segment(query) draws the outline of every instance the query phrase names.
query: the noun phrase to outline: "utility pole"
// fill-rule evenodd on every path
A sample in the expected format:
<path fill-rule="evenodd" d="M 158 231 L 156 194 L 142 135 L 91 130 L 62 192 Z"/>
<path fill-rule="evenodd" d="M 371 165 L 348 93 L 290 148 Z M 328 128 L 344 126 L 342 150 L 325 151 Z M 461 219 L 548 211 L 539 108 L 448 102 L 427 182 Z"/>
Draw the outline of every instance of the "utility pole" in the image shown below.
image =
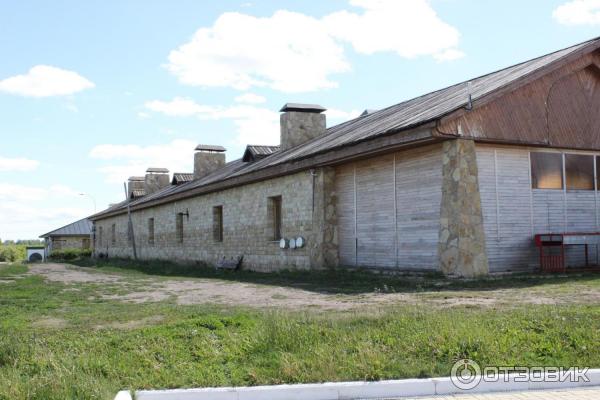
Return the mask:
<path fill-rule="evenodd" d="M 137 262 L 137 254 L 136 247 L 135 238 L 132 220 L 130 206 L 130 201 L 127 189 L 127 185 L 124 181 L 124 190 L 126 197 L 127 204 L 128 220 L 128 224 L 129 234 L 131 235 L 131 239 L 134 258 Z"/>

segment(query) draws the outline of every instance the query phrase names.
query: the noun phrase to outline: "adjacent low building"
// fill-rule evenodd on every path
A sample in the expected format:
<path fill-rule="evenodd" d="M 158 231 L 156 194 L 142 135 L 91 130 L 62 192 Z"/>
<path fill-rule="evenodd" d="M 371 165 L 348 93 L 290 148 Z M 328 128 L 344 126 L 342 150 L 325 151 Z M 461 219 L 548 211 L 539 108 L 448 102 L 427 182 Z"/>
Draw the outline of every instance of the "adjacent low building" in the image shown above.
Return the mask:
<path fill-rule="evenodd" d="M 196 148 L 193 177 L 188 182 L 178 178 L 171 184 L 165 169 L 148 169 L 140 197 L 130 196 L 131 229 L 125 202 L 90 217 L 95 227 L 95 254 L 111 257 L 132 257 L 134 241 L 139 258 L 213 263 L 242 256 L 244 268 L 266 271 L 288 268 L 371 268 L 410 271 L 439 271 L 451 276 L 475 276 L 498 272 L 531 271 L 539 265 L 533 242 L 533 234 L 546 232 L 599 231 L 598 184 L 600 177 L 600 39 L 595 39 L 382 109 L 366 112 L 357 118 L 327 129 L 323 106 L 287 103 L 281 110 L 281 146 L 249 146 L 243 158 L 226 163 L 224 147 L 200 145 Z M 566 257 L 570 266 L 579 264 L 583 256 L 578 249 L 570 249 Z M 129 181 L 132 188 L 141 181 Z"/>
<path fill-rule="evenodd" d="M 90 249 L 92 242 L 92 232 L 93 224 L 89 219 L 84 218 L 40 236 L 45 242 L 46 256 L 50 256 L 53 251 L 69 249 Z"/>

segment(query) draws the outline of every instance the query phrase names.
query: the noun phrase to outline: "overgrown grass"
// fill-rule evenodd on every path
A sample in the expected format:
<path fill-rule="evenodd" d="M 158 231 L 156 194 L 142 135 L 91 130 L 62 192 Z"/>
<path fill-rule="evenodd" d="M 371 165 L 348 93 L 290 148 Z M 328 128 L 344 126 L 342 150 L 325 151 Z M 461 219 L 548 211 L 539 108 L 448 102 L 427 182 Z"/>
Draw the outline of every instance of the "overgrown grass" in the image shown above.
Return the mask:
<path fill-rule="evenodd" d="M 240 307 L 222 307 L 202 305 L 179 306 L 169 301 L 156 303 L 134 304 L 97 299 L 98 284 L 80 284 L 72 286 L 43 281 L 41 277 L 24 275 L 25 266 L 0 266 L 0 273 L 19 278 L 0 286 L 0 399 L 87 399 L 112 398 L 117 390 L 124 388 L 161 388 L 289 383 L 364 379 L 370 380 L 448 375 L 453 361 L 466 356 L 485 365 L 515 365 L 600 366 L 600 309 L 596 304 L 560 306 L 532 305 L 507 309 L 460 306 L 441 310 L 415 306 L 402 306 L 349 313 L 319 313 L 252 310 Z M 125 328 L 116 323 L 137 322 Z M 296 277 L 284 274 L 282 280 Z M 363 292 L 368 285 L 359 286 Z"/>

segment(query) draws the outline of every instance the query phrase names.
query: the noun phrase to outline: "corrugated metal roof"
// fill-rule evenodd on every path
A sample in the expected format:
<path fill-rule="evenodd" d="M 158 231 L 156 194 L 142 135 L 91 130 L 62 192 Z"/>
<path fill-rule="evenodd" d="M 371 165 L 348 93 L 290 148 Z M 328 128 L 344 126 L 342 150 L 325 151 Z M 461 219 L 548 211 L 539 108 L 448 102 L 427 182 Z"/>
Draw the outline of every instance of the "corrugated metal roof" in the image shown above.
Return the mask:
<path fill-rule="evenodd" d="M 188 182 L 193 180 L 193 173 L 173 173 L 173 178 L 171 183 L 174 185 L 178 185 L 183 183 Z"/>
<path fill-rule="evenodd" d="M 200 144 L 196 146 L 195 150 L 198 151 L 221 152 L 225 152 L 226 150 L 223 146 L 215 145 L 208 145 Z"/>
<path fill-rule="evenodd" d="M 131 192 L 131 196 L 134 200 L 135 199 L 145 196 L 146 193 L 144 189 L 133 189 Z"/>
<path fill-rule="evenodd" d="M 40 236 L 42 238 L 50 237 L 55 236 L 77 236 L 92 235 L 92 223 L 89 219 L 85 218 L 78 221 L 72 223 Z"/>
<path fill-rule="evenodd" d="M 280 150 L 280 146 L 253 145 L 247 145 L 246 149 L 242 158 L 243 162 L 251 162 L 263 158 L 276 152 Z"/>
<path fill-rule="evenodd" d="M 170 196 L 224 180 L 293 161 L 309 157 L 380 136 L 387 133 L 396 132 L 416 127 L 438 119 L 454 111 L 462 108 L 467 104 L 470 94 L 473 101 L 477 100 L 510 84 L 579 50 L 593 50 L 600 47 L 600 39 L 596 38 L 592 40 L 464 82 L 456 84 L 354 119 L 329 128 L 325 134 L 288 150 L 275 152 L 253 163 L 244 163 L 242 159 L 228 163 L 222 168 L 200 179 L 177 186 L 171 186 L 132 202 L 132 206 L 140 205 L 145 202 Z"/>

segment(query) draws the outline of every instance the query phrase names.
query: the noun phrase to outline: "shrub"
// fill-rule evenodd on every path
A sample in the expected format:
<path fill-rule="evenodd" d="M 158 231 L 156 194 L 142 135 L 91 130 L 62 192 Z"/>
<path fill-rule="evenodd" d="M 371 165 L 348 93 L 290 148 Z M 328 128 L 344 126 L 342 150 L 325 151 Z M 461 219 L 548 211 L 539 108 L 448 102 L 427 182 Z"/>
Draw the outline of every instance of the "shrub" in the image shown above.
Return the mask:
<path fill-rule="evenodd" d="M 24 260 L 26 256 L 26 251 L 24 245 L 0 245 L 0 262 L 12 262 Z"/>
<path fill-rule="evenodd" d="M 78 259 L 87 258 L 91 257 L 92 251 L 91 249 L 66 248 L 66 249 L 57 250 L 53 250 L 51 253 L 50 258 L 56 260 L 73 260 Z"/>

